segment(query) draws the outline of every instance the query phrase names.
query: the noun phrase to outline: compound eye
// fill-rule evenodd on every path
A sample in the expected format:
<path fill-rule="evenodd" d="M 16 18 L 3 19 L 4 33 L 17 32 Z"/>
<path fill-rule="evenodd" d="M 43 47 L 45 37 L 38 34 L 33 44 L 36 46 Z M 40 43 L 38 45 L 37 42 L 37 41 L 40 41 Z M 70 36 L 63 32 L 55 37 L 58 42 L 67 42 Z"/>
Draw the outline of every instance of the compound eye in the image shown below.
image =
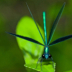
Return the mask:
<path fill-rule="evenodd" d="M 45 55 L 43 53 L 42 58 L 45 58 Z"/>
<path fill-rule="evenodd" d="M 49 58 L 51 58 L 52 57 L 49 53 Z"/>

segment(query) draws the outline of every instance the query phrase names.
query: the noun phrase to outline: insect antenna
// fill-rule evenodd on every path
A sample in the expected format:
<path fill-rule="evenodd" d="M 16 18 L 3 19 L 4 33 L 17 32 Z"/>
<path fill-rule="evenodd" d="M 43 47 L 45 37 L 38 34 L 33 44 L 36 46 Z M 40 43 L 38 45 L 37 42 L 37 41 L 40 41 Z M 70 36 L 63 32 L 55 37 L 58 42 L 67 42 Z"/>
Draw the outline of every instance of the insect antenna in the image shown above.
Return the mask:
<path fill-rule="evenodd" d="M 33 18 L 34 21 L 39 32 L 44 44 L 45 44 L 43 37 L 41 33 L 35 20 L 34 19 L 34 18 L 29 7 L 27 3 L 26 4 L 27 6 L 32 18 Z"/>
<path fill-rule="evenodd" d="M 48 46 L 51 40 L 55 30 L 58 23 L 62 14 L 63 10 L 65 6 L 65 1 L 62 7 L 57 16 L 52 26 L 49 37 L 48 44 Z"/>

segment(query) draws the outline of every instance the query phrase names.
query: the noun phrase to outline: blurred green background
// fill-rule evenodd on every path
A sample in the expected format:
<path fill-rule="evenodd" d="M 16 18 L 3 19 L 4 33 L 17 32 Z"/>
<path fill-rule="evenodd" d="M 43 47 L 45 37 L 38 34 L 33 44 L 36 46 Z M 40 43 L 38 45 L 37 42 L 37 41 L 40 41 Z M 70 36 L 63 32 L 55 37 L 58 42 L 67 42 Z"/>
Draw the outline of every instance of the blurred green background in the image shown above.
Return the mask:
<path fill-rule="evenodd" d="M 0 72 L 26 72 L 26 70 L 24 66 L 23 54 L 19 48 L 16 38 L 12 36 L 5 33 L 5 31 L 6 31 L 10 32 L 15 33 L 17 24 L 20 19 L 24 16 L 28 16 L 31 17 L 31 16 L 25 3 L 26 2 L 27 2 L 36 21 L 42 28 L 43 30 L 43 25 L 42 12 L 45 11 L 46 11 L 46 15 L 47 31 L 48 33 L 47 34 L 49 38 L 49 33 L 52 25 L 58 13 L 64 2 L 66 2 L 66 4 L 62 15 L 55 32 L 53 37 L 52 40 L 52 41 L 60 37 L 65 36 L 71 34 L 72 34 L 72 23 L 71 25 L 72 21 L 72 0 L 0 0 Z M 52 54 L 54 61 L 55 63 L 56 61 L 56 72 L 63 72 L 65 71 L 70 72 L 68 71 L 72 70 L 72 39 L 68 40 L 67 40 L 58 44 L 54 45 L 50 47 L 50 53 Z"/>

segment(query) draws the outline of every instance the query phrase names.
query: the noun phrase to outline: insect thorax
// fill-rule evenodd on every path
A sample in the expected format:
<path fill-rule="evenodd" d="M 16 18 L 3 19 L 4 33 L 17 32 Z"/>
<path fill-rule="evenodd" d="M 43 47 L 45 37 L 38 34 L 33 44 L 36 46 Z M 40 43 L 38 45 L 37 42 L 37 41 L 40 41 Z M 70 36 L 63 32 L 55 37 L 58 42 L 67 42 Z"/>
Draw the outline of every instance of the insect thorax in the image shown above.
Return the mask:
<path fill-rule="evenodd" d="M 48 59 L 49 55 L 49 50 L 48 46 L 45 46 L 44 51 L 45 60 L 46 59 Z"/>
<path fill-rule="evenodd" d="M 44 48 L 44 54 L 49 54 L 49 48 L 50 47 L 46 46 Z"/>

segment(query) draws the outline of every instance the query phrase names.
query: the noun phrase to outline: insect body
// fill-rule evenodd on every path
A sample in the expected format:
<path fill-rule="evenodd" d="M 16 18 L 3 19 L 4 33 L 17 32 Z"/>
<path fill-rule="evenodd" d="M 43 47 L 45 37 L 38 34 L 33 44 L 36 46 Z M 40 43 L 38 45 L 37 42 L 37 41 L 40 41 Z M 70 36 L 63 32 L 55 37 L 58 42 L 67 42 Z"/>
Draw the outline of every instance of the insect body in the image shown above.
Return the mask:
<path fill-rule="evenodd" d="M 45 12 L 43 12 L 44 36 L 45 36 L 45 42 L 42 36 L 40 31 L 33 17 L 32 13 L 31 12 L 29 8 L 28 5 L 27 6 L 29 10 L 30 13 L 36 25 L 44 44 L 42 44 L 39 42 L 31 38 L 28 37 L 22 36 L 21 35 L 17 35 L 17 34 L 9 33 L 9 32 L 6 33 L 11 34 L 12 35 L 29 41 L 44 46 L 44 51 L 41 57 L 38 59 L 38 61 L 40 60 L 41 63 L 41 66 L 42 66 L 42 62 L 45 58 L 46 60 L 50 58 L 53 61 L 53 59 L 52 56 L 49 54 L 49 46 L 51 46 L 60 42 L 65 41 L 65 40 L 72 38 L 72 35 L 68 35 L 69 36 L 61 37 L 61 38 L 57 39 L 51 43 L 49 42 L 51 41 L 53 35 L 56 27 L 58 23 L 64 8 L 64 9 L 65 3 L 63 4 L 63 6 L 62 6 L 61 10 L 59 12 L 52 26 L 51 31 L 50 31 L 49 39 L 47 40 L 47 32 L 46 32 L 46 13 Z M 54 66 L 54 62 L 53 62 L 53 66 Z M 38 64 L 38 62 L 37 63 Z M 27 4 L 27 3 L 26 3 Z"/>
<path fill-rule="evenodd" d="M 44 28 L 45 40 L 45 44 L 44 51 L 44 55 L 42 56 L 45 56 L 45 59 L 48 59 L 49 55 L 49 49 L 47 45 L 47 39 L 46 26 L 46 19 L 45 12 L 43 12 L 43 18 Z"/>
<path fill-rule="evenodd" d="M 46 46 L 44 50 L 45 54 L 44 52 L 45 59 L 48 59 L 49 57 L 49 50 L 47 46 Z"/>

